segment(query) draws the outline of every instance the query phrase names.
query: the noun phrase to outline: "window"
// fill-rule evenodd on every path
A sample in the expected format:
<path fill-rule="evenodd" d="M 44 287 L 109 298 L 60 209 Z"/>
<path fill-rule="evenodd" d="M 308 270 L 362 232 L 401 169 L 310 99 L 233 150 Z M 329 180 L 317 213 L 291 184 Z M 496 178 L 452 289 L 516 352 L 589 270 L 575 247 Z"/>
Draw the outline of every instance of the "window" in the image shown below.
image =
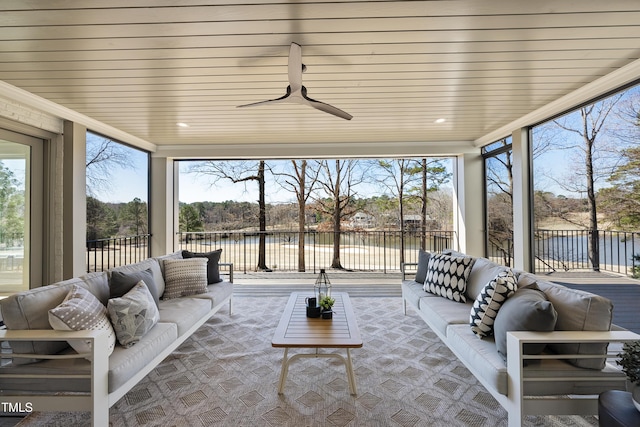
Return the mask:
<path fill-rule="evenodd" d="M 483 148 L 482 153 L 485 160 L 485 177 L 486 229 L 485 251 L 488 257 L 497 262 L 506 266 L 513 266 L 513 181 L 511 137 L 507 137 Z"/>

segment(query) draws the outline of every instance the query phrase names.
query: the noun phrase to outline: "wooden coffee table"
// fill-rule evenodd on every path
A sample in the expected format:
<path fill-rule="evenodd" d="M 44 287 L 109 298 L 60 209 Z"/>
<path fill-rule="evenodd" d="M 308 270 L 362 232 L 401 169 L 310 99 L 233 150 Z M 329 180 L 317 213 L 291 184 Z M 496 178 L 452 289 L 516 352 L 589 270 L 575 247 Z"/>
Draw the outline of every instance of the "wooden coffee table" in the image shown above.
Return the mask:
<path fill-rule="evenodd" d="M 279 395 L 283 393 L 290 363 L 298 358 L 307 357 L 331 357 L 340 359 L 345 365 L 351 394 L 356 395 L 357 391 L 350 350 L 352 348 L 360 348 L 363 344 L 348 294 L 343 292 L 332 292 L 331 296 L 335 299 L 333 319 L 311 318 L 306 317 L 306 309 L 305 298 L 314 295 L 307 293 L 292 293 L 282 315 L 272 341 L 272 347 L 284 347 L 284 353 L 278 391 Z M 313 353 L 301 353 L 288 357 L 289 348 L 311 348 L 317 350 Z M 340 353 L 319 353 L 319 349 L 327 348 L 346 349 L 346 360 Z"/>

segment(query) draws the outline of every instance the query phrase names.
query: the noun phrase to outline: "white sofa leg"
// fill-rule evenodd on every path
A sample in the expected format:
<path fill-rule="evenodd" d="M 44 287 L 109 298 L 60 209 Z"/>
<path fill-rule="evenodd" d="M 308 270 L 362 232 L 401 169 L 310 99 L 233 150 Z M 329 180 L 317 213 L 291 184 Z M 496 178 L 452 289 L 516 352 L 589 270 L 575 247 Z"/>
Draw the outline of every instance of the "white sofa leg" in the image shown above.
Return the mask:
<path fill-rule="evenodd" d="M 407 311 L 407 304 L 406 299 L 403 298 L 403 312 L 406 317 Z"/>
<path fill-rule="evenodd" d="M 229 315 L 233 314 L 232 313 L 233 303 L 232 305 L 233 299 L 233 298 L 232 295 L 229 299 Z"/>

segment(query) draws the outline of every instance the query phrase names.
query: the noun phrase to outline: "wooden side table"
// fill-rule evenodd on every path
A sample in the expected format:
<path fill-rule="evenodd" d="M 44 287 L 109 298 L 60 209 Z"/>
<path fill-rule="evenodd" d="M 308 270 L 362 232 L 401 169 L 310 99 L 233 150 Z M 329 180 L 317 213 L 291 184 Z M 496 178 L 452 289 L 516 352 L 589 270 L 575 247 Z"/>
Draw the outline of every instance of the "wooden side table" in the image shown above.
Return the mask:
<path fill-rule="evenodd" d="M 599 394 L 598 405 L 599 426 L 604 427 L 635 427 L 640 426 L 640 411 L 637 410 L 632 401 L 631 393 L 618 390 L 610 390 Z"/>

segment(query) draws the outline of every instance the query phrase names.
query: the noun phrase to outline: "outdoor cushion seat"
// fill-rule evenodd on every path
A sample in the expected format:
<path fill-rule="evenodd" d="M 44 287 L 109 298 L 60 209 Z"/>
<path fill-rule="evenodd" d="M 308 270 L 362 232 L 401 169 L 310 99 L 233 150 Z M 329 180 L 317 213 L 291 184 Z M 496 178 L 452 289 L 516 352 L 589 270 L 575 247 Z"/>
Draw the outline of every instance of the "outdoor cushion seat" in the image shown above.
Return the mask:
<path fill-rule="evenodd" d="M 232 295 L 233 291 L 233 284 L 229 282 L 220 282 L 208 285 L 206 293 L 192 295 L 186 298 L 197 298 L 209 300 L 211 303 L 211 307 L 214 307 Z"/>
<path fill-rule="evenodd" d="M 427 292 L 423 290 L 423 283 L 418 283 L 412 280 L 404 280 L 401 285 L 402 287 L 402 292 L 405 299 L 415 306 L 419 306 L 419 302 L 421 298 L 426 297 L 438 297 L 435 295 Z"/>
<path fill-rule="evenodd" d="M 507 391 L 508 376 L 506 364 L 502 358 L 496 350 L 495 344 L 493 336 L 480 339 L 472 331 L 467 320 L 467 324 L 451 324 L 446 329 L 447 345 L 463 359 L 475 367 L 477 374 L 481 375 L 483 380 L 487 382 L 490 386 L 501 394 L 506 395 Z"/>
<path fill-rule="evenodd" d="M 470 311 L 472 306 L 472 302 L 462 303 L 454 302 L 445 298 L 426 296 L 420 299 L 418 307 L 423 316 L 428 317 L 433 328 L 442 335 L 446 335 L 447 326 L 454 324 L 463 324 L 469 329 L 470 315 Z"/>
<path fill-rule="evenodd" d="M 176 325 L 178 336 L 182 336 L 194 325 L 206 315 L 212 308 L 211 302 L 206 299 L 197 299 L 182 297 L 159 302 L 160 322 L 172 323 Z"/>
<path fill-rule="evenodd" d="M 117 389 L 144 367 L 148 365 L 150 361 L 176 340 L 178 336 L 176 324 L 171 323 L 157 323 L 154 327 L 135 344 L 129 348 L 125 348 L 117 345 L 109 359 L 109 365 L 108 384 L 110 393 Z"/>

